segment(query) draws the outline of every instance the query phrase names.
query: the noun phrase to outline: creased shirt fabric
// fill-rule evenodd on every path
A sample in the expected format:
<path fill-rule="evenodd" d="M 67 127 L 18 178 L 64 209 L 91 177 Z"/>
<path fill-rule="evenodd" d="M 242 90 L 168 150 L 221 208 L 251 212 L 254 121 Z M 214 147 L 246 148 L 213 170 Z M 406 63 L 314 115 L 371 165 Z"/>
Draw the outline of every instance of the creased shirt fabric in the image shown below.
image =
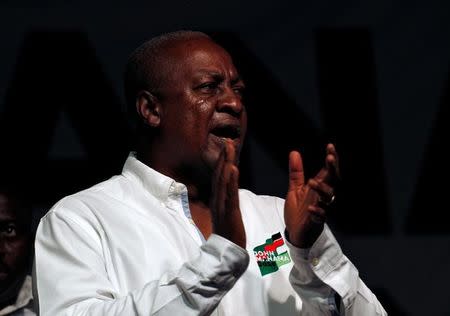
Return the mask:
<path fill-rule="evenodd" d="M 276 197 L 256 195 L 246 190 L 239 190 L 240 205 L 248 246 L 244 249 L 213 233 L 205 242 L 190 216 L 186 216 L 186 187 L 146 166 L 130 155 L 125 163 L 122 174 L 61 200 L 41 219 L 36 235 L 34 273 L 34 296 L 41 315 L 219 315 L 336 315 L 335 305 L 332 301 L 335 292 L 342 296 L 341 315 L 387 315 L 377 299 L 359 278 L 357 270 L 343 253 L 327 226 L 311 249 L 307 250 L 295 248 L 287 242 L 291 262 L 280 266 L 277 271 L 262 275 L 253 249 L 265 243 L 272 235 L 285 232 L 283 216 L 284 200 Z"/>

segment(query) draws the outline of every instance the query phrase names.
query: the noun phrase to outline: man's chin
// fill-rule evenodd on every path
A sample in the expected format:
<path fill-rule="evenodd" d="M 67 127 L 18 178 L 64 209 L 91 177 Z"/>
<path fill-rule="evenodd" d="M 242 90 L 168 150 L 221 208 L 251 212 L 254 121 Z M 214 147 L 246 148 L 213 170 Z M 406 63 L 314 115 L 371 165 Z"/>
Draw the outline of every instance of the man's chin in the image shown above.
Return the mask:
<path fill-rule="evenodd" d="M 234 146 L 236 154 L 235 155 L 236 159 L 235 164 L 238 165 L 241 148 L 241 140 L 233 140 L 224 138 L 216 137 L 212 135 L 212 137 L 210 137 L 210 141 L 208 145 L 208 148 L 204 151 L 204 155 L 205 161 L 209 161 L 209 164 L 214 170 L 218 162 L 221 151 L 222 151 L 226 141 L 228 140 L 232 142 Z"/>
<path fill-rule="evenodd" d="M 229 138 L 219 137 L 213 134 L 209 134 L 209 147 L 213 146 L 214 147 L 220 152 L 227 141 L 232 143 L 237 153 L 240 151 L 241 145 L 241 139 L 239 138 L 233 139 Z"/>
<path fill-rule="evenodd" d="M 203 160 L 205 165 L 206 165 L 207 169 L 214 173 L 219 163 L 220 151 L 212 151 L 208 152 L 205 152 L 203 156 Z M 237 152 L 236 156 L 236 160 L 235 163 L 238 167 L 239 161 L 239 156 Z"/>
<path fill-rule="evenodd" d="M 211 150 L 203 152 L 202 159 L 206 168 L 210 173 L 214 172 L 217 166 L 219 159 L 220 154 L 220 150 Z"/>

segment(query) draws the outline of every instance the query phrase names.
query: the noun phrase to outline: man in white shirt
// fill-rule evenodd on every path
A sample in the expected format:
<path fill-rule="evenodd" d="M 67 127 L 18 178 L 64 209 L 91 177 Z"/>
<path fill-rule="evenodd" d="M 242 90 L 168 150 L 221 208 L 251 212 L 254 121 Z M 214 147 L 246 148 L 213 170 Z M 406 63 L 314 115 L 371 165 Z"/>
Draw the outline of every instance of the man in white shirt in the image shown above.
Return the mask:
<path fill-rule="evenodd" d="M 136 149 L 128 158 L 121 174 L 88 189 L 62 199 L 41 219 L 36 238 L 35 272 L 35 294 L 40 315 L 386 315 L 385 311 L 376 298 L 358 277 L 358 271 L 345 256 L 325 223 L 325 208 L 334 198 L 333 184 L 339 174 L 336 149 L 329 143 L 323 167 L 316 176 L 305 183 L 301 158 L 299 152 L 291 152 L 289 159 L 289 189 L 285 200 L 276 197 L 256 195 L 246 190 L 238 189 L 238 158 L 247 128 L 247 118 L 242 96 L 245 86 L 228 53 L 203 33 L 182 31 L 162 35 L 143 44 L 130 56 L 125 77 L 125 87 L 128 104 L 135 109 L 138 119 Z"/>
<path fill-rule="evenodd" d="M 31 209 L 24 202 L 16 188 L 12 188 L 10 184 L 0 184 L 0 316 L 6 315 L 15 316 L 30 316 L 34 315 L 31 282 L 31 276 L 29 275 L 31 254 L 33 239 L 33 234 L 31 228 L 31 222 L 32 216 Z"/>

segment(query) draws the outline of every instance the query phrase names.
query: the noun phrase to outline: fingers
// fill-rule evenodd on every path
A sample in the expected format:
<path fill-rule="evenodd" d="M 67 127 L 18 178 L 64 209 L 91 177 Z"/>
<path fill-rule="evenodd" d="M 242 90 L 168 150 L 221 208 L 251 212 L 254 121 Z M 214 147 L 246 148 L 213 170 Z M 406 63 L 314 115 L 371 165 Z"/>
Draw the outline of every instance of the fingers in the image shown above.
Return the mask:
<path fill-rule="evenodd" d="M 245 232 L 239 206 L 239 193 L 238 189 L 239 175 L 239 171 L 235 163 L 236 155 L 234 145 L 230 142 L 225 142 L 218 161 L 216 167 L 213 184 L 213 192 L 211 212 L 212 212 L 213 232 L 231 241 L 244 248 L 246 245 L 246 239 Z"/>
<path fill-rule="evenodd" d="M 238 207 L 238 168 L 234 165 L 236 156 L 233 144 L 229 142 L 225 142 L 217 163 L 213 183 L 213 188 L 214 200 L 213 198 L 214 210 L 217 212 L 223 212 L 230 209 L 230 207 Z M 225 215 L 224 213 L 219 216 Z"/>
<path fill-rule="evenodd" d="M 292 243 L 296 246 L 302 248 L 307 248 L 311 247 L 322 231 L 326 220 L 326 208 L 334 199 L 334 183 L 339 177 L 338 157 L 334 144 L 328 144 L 326 148 L 326 155 L 324 165 L 314 178 L 308 180 L 307 184 L 305 185 L 304 171 L 301 156 L 298 152 L 294 151 L 290 153 L 289 160 L 289 190 L 285 198 L 284 216 L 287 229 Z"/>
<path fill-rule="evenodd" d="M 236 155 L 235 150 L 233 144 L 227 141 L 225 141 L 222 148 L 221 152 L 220 152 L 214 175 L 215 179 L 214 180 L 215 184 L 217 184 L 221 181 L 223 180 L 228 180 L 228 174 L 224 172 L 225 165 L 228 163 L 234 164 L 235 157 Z"/>
<path fill-rule="evenodd" d="M 235 164 L 236 154 L 235 148 L 232 142 L 227 140 L 225 143 L 226 152 L 225 161 L 234 165 Z"/>
<path fill-rule="evenodd" d="M 224 170 L 226 151 L 226 147 L 224 146 L 221 151 L 219 155 L 218 161 L 215 169 L 212 184 L 212 190 L 213 198 L 212 202 L 213 208 L 216 212 L 220 212 L 220 202 L 218 201 L 223 201 L 225 195 L 224 184 L 223 186 L 224 178 Z"/>
<path fill-rule="evenodd" d="M 217 161 L 214 173 L 213 189 L 216 184 L 217 184 L 220 179 L 219 178 L 221 177 L 223 170 L 224 163 L 225 159 L 226 151 L 226 147 L 224 146 L 221 151 L 219 155 L 218 161 Z"/>
<path fill-rule="evenodd" d="M 238 187 L 239 179 L 239 171 L 237 167 L 233 165 L 233 166 L 230 167 L 230 178 L 227 184 L 227 209 L 234 211 L 235 210 L 239 209 Z"/>
<path fill-rule="evenodd" d="M 321 224 L 325 223 L 326 219 L 326 211 L 318 206 L 310 205 L 308 208 L 308 213 L 309 211 L 311 221 L 317 224 Z"/>
<path fill-rule="evenodd" d="M 325 165 L 318 173 L 314 178 L 319 182 L 325 182 L 329 184 L 334 184 L 340 178 L 340 174 L 337 153 L 334 145 L 330 143 L 327 146 L 326 150 Z"/>
<path fill-rule="evenodd" d="M 329 143 L 326 148 L 326 152 L 325 165 L 318 173 L 314 178 L 308 181 L 308 186 L 315 191 L 318 195 L 318 197 L 314 204 L 315 205 L 327 206 L 329 206 L 334 200 L 334 189 L 339 178 L 339 170 L 338 157 L 337 152 L 333 144 Z"/>
<path fill-rule="evenodd" d="M 302 159 L 300 153 L 296 151 L 291 151 L 289 157 L 289 191 L 296 190 L 304 184 L 304 175 L 303 164 Z"/>
<path fill-rule="evenodd" d="M 316 193 L 317 191 L 318 197 L 317 202 L 321 202 L 325 205 L 328 205 L 332 203 L 334 199 L 334 190 L 331 186 L 324 182 L 319 182 L 313 179 L 308 180 L 308 184 Z"/>
<path fill-rule="evenodd" d="M 327 146 L 326 151 L 327 152 L 326 159 L 326 163 L 327 169 L 331 171 L 336 179 L 339 179 L 340 177 L 339 162 L 339 158 L 336 150 L 334 144 L 329 143 Z"/>

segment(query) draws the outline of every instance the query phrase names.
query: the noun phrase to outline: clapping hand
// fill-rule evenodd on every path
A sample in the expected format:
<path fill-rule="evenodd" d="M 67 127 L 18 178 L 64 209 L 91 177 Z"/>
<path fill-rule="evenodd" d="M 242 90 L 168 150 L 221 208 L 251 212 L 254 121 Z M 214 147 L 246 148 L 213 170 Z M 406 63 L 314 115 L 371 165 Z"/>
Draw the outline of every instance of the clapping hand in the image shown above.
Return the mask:
<path fill-rule="evenodd" d="M 246 238 L 244 226 L 242 220 L 239 204 L 238 185 L 239 171 L 236 162 L 236 154 L 234 145 L 230 141 L 225 141 L 224 145 L 219 157 L 214 174 L 212 192 L 213 195 L 211 208 L 212 214 L 213 232 L 227 239 L 244 248 L 246 247 Z"/>
<path fill-rule="evenodd" d="M 289 156 L 289 186 L 285 201 L 284 212 L 284 216 L 289 239 L 294 246 L 301 248 L 310 248 L 321 233 L 323 229 L 326 218 L 326 207 L 334 201 L 334 185 L 339 177 L 339 169 L 337 152 L 333 144 L 328 144 L 326 150 L 326 155 L 324 167 L 319 171 L 315 177 L 310 179 L 305 184 L 304 172 L 302 160 L 300 153 L 296 151 L 292 151 Z"/>

